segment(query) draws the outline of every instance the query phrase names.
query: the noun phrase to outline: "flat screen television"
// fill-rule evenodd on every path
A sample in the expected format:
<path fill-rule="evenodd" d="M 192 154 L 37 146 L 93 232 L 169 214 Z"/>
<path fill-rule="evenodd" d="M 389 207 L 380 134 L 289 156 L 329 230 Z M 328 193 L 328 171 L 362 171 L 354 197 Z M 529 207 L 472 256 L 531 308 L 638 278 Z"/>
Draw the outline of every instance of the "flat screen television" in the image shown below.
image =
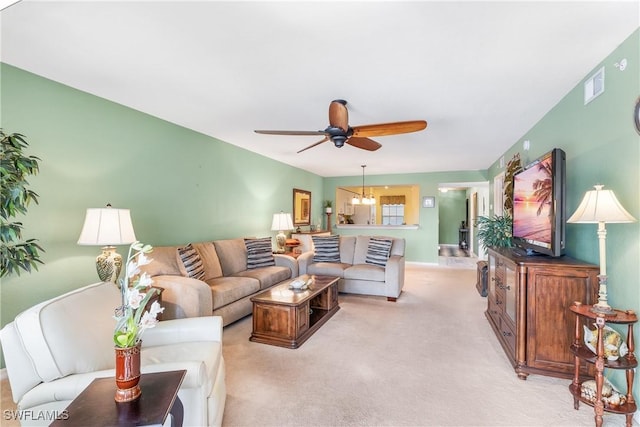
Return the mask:
<path fill-rule="evenodd" d="M 565 172 L 566 156 L 563 150 L 556 148 L 541 156 L 520 172 L 514 175 L 513 188 L 513 215 L 512 236 L 516 251 L 522 255 L 547 255 L 553 257 L 558 257 L 564 255 L 565 243 L 566 203 L 566 176 Z"/>

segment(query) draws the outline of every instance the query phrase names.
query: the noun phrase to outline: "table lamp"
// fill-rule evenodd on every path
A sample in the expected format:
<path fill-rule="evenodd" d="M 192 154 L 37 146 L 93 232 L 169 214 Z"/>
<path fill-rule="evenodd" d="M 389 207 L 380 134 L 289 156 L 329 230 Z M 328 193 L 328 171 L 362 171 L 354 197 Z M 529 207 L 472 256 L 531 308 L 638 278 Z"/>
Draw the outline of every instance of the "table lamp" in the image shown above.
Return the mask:
<path fill-rule="evenodd" d="M 99 278 L 103 281 L 116 283 L 122 267 L 122 256 L 116 252 L 115 245 L 127 245 L 136 241 L 129 209 L 113 209 L 109 203 L 106 208 L 87 208 L 84 224 L 78 241 L 78 245 L 102 246 L 102 253 L 96 257 L 96 266 Z"/>
<path fill-rule="evenodd" d="M 284 253 L 285 251 L 286 235 L 284 234 L 284 230 L 290 230 L 294 228 L 291 216 L 291 214 L 289 213 L 280 212 L 273 215 L 273 219 L 271 229 L 272 231 L 276 231 L 280 232 L 276 235 L 277 251 L 279 253 Z"/>
<path fill-rule="evenodd" d="M 598 277 L 599 281 L 599 292 L 598 303 L 592 307 L 592 312 L 603 314 L 614 314 L 615 312 L 609 305 L 607 299 L 606 253 L 606 234 L 605 223 L 627 223 L 634 222 L 635 218 L 626 211 L 619 202 L 612 190 L 604 190 L 602 185 L 594 185 L 595 190 L 587 191 L 582 201 L 574 213 L 567 221 L 569 223 L 598 223 L 597 233 L 599 240 L 599 251 L 600 273 Z"/>

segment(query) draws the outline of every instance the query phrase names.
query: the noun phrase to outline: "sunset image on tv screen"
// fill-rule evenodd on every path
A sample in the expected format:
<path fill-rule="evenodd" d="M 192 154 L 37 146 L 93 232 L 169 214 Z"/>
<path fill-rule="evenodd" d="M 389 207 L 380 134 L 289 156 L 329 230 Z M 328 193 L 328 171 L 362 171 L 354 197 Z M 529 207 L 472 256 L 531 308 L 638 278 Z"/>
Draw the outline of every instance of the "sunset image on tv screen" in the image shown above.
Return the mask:
<path fill-rule="evenodd" d="M 538 163 L 518 174 L 514 178 L 513 237 L 519 237 L 528 241 L 532 241 L 550 246 L 552 226 L 551 222 L 553 193 L 551 155 L 543 159 Z"/>

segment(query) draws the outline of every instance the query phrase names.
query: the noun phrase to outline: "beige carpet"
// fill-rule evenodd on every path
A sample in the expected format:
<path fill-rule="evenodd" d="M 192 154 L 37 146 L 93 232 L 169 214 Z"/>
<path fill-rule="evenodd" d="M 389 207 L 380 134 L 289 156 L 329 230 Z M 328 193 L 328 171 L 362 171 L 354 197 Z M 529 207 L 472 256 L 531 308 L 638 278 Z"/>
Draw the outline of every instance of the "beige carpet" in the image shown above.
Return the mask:
<path fill-rule="evenodd" d="M 576 412 L 568 388 L 569 380 L 531 375 L 527 381 L 518 380 L 485 318 L 486 298 L 481 298 L 475 290 L 476 270 L 471 262 L 467 264 L 452 263 L 443 258 L 440 266 L 407 266 L 405 290 L 396 303 L 391 303 L 382 298 L 340 294 L 341 310 L 298 349 L 291 350 L 247 341 L 251 331 L 251 316 L 224 329 L 224 353 L 227 365 L 227 400 L 223 425 L 228 426 L 593 426 L 593 408 L 583 405 Z M 13 409 L 8 384 L 5 379 L 2 384 L 2 410 Z M 624 416 L 605 413 L 605 427 L 624 426 Z M 0 426 L 17 425 L 1 417 Z"/>
<path fill-rule="evenodd" d="M 480 297 L 475 288 L 476 269 L 456 266 L 408 266 L 404 292 L 395 304 L 382 298 L 340 294 L 341 310 L 298 349 L 292 350 L 250 342 L 251 318 L 246 318 L 224 329 L 224 354 L 227 365 L 227 400 L 223 426 L 569 426 L 594 426 L 593 409 L 583 404 L 578 411 L 573 409 L 573 400 L 568 390 L 569 380 L 530 375 L 526 382 L 518 379 L 484 316 L 486 298 Z M 605 426 L 624 425 L 624 415 L 605 414 Z"/>

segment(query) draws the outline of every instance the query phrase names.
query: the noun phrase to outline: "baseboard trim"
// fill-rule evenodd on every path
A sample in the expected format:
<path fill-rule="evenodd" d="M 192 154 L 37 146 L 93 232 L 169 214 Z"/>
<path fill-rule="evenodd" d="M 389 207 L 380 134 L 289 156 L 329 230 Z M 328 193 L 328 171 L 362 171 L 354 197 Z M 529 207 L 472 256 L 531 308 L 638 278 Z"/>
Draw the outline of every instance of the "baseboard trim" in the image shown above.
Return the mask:
<path fill-rule="evenodd" d="M 419 262 L 415 261 L 406 261 L 405 264 L 407 265 L 426 266 L 437 266 L 440 264 L 436 263 Z"/>
<path fill-rule="evenodd" d="M 8 376 L 6 368 L 2 368 L 1 370 L 0 368 L 0 380 L 3 380 L 8 379 Z"/>

